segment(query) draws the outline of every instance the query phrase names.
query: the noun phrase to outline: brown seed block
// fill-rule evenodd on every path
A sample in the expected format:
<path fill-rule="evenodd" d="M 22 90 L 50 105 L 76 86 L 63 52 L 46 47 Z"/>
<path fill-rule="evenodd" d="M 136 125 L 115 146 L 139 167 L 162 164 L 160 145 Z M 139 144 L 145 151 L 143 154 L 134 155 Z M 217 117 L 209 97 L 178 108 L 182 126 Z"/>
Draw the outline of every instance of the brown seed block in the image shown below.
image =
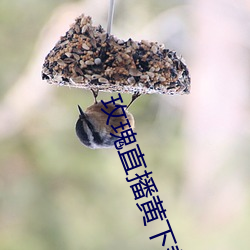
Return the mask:
<path fill-rule="evenodd" d="M 42 74 L 42 78 L 50 83 L 80 88 L 93 89 L 109 92 L 136 93 L 145 94 L 157 93 L 162 94 L 185 94 L 189 93 L 190 87 L 190 79 L 188 70 L 182 58 L 176 55 L 176 52 L 165 49 L 163 45 L 153 42 L 144 41 L 138 42 L 132 40 L 124 41 L 106 33 L 101 26 L 96 27 L 92 25 L 91 17 L 82 15 L 76 19 L 76 20 L 67 33 L 57 43 L 47 56 L 43 65 Z"/>

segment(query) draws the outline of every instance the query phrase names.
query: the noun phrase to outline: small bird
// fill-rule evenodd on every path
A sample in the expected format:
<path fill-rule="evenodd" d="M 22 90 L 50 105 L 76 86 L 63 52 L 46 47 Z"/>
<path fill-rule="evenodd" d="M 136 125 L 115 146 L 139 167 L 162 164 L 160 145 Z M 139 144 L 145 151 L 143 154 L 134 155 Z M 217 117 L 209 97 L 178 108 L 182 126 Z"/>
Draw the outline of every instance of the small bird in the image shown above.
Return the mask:
<path fill-rule="evenodd" d="M 122 128 L 118 128 L 116 133 L 111 125 L 115 128 L 127 123 L 127 118 L 131 126 L 129 127 L 128 125 L 124 126 L 124 130 L 131 128 L 134 129 L 135 123 L 133 115 L 125 109 L 126 116 L 114 117 L 110 117 L 109 125 L 106 124 L 108 117 L 101 109 L 105 110 L 109 114 L 116 108 L 114 104 L 106 104 L 107 108 L 105 107 L 103 103 L 96 100 L 99 91 L 92 91 L 93 95 L 94 95 L 95 103 L 86 109 L 85 113 L 78 104 L 79 113 L 79 117 L 76 123 L 76 133 L 78 137 L 82 144 L 89 148 L 93 149 L 104 148 L 109 148 L 114 146 L 114 143 L 118 138 L 114 136 L 110 135 L 110 132 L 118 137 L 123 130 Z M 113 112 L 114 115 L 119 115 L 123 114 L 123 110 L 120 108 Z M 137 97 L 133 99 L 132 96 L 132 100 L 128 106 L 130 106 Z"/>

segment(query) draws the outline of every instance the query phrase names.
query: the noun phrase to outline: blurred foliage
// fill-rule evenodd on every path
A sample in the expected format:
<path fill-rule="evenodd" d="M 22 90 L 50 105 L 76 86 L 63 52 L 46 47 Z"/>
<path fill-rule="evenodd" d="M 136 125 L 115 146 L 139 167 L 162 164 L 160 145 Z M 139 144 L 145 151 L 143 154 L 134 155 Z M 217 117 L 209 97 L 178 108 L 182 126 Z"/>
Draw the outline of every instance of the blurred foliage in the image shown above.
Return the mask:
<path fill-rule="evenodd" d="M 0 53 L 1 57 L 0 66 L 0 97 L 2 97 L 7 88 L 12 85 L 25 68 L 27 63 L 34 48 L 35 43 L 43 25 L 50 16 L 55 7 L 65 2 L 71 2 L 67 0 L 52 0 L 54 1 L 46 0 L 42 1 L 36 0 L 22 0 L 16 1 L 0 0 L 0 45 Z"/>

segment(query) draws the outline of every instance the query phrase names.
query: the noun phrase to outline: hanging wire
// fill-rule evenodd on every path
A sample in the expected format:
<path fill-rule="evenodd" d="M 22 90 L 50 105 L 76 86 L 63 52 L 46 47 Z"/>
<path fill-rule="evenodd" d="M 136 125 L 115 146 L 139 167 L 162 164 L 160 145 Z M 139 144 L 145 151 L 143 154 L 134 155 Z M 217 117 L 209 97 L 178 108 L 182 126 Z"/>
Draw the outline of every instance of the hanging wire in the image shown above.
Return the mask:
<path fill-rule="evenodd" d="M 110 36 L 111 33 L 112 25 L 113 21 L 114 9 L 115 4 L 115 0 L 110 0 L 110 4 L 109 8 L 108 17 L 107 32 Z"/>

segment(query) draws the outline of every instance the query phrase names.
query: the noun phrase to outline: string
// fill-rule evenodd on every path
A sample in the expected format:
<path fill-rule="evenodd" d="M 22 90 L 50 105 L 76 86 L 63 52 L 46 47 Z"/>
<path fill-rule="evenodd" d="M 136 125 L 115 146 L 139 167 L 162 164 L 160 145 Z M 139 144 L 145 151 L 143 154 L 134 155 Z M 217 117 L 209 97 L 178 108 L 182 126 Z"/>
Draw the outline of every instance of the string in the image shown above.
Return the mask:
<path fill-rule="evenodd" d="M 107 32 L 110 36 L 111 32 L 113 20 L 114 10 L 115 3 L 115 0 L 110 0 L 110 7 L 109 5 L 108 19 Z"/>

